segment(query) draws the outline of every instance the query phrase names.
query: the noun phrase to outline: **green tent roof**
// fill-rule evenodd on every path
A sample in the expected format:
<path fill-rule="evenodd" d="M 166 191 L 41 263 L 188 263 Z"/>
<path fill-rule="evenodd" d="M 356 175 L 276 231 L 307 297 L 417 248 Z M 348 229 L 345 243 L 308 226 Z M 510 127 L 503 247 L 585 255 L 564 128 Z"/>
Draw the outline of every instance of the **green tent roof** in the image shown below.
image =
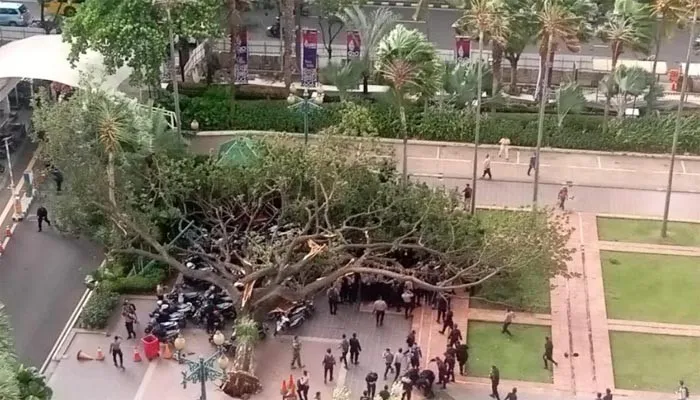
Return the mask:
<path fill-rule="evenodd" d="M 259 155 L 254 142 L 248 138 L 237 138 L 225 143 L 220 146 L 219 153 L 219 162 L 232 164 L 238 166 L 248 166 L 255 160 L 259 158 Z"/>

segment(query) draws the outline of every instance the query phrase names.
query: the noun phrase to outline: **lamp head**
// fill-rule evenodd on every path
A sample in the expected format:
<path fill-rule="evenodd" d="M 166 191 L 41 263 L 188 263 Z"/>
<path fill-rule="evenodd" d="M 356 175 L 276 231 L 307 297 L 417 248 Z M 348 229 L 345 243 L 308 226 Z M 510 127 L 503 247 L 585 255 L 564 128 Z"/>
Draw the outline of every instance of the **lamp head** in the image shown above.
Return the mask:
<path fill-rule="evenodd" d="M 230 363 L 230 361 L 228 357 L 224 354 L 222 354 L 217 361 L 218 365 L 222 370 L 226 370 L 228 367 Z"/>
<path fill-rule="evenodd" d="M 181 335 L 177 335 L 179 336 L 174 340 L 174 345 L 176 349 L 176 350 L 181 351 L 185 348 L 186 342 L 185 338 Z"/>
<path fill-rule="evenodd" d="M 217 330 L 214 334 L 213 337 L 213 341 L 216 346 L 221 346 L 225 342 L 225 338 L 221 331 Z"/>
<path fill-rule="evenodd" d="M 290 93 L 287 98 L 287 102 L 291 105 L 296 103 L 297 102 L 297 98 L 291 93 Z"/>
<path fill-rule="evenodd" d="M 194 131 L 198 131 L 200 127 L 199 122 L 197 120 L 193 120 L 190 125 L 191 129 Z"/>

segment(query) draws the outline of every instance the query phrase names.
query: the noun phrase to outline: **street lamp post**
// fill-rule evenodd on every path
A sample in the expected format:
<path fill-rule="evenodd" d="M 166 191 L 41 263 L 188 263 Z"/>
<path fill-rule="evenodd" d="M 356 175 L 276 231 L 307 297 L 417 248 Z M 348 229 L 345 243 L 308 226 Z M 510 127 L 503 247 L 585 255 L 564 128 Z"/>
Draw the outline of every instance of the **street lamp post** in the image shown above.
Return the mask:
<path fill-rule="evenodd" d="M 155 4 L 164 4 L 166 12 L 168 29 L 168 38 L 171 56 L 170 63 L 170 73 L 173 86 L 173 92 L 177 132 L 181 133 L 181 115 L 179 93 L 179 85 L 177 77 L 177 68 L 176 64 L 173 25 L 171 14 L 171 3 L 178 0 L 153 0 Z"/>
<path fill-rule="evenodd" d="M 229 364 L 229 360 L 223 352 L 221 348 L 225 340 L 224 334 L 217 330 L 213 337 L 213 342 L 217 347 L 217 351 L 206 360 L 202 355 L 195 361 L 188 360 L 182 356 L 182 351 L 186 344 L 184 337 L 178 336 L 174 343 L 177 351 L 179 362 L 186 364 L 187 370 L 182 372 L 183 378 L 182 383 L 184 389 L 188 382 L 200 384 L 201 391 L 199 400 L 207 400 L 206 389 L 206 382 L 218 379 L 224 379 L 226 375 L 225 372 Z M 215 368 L 215 362 L 219 368 Z"/>
<path fill-rule="evenodd" d="M 308 122 L 308 117 L 312 110 L 316 110 L 321 108 L 320 104 L 323 102 L 323 93 L 319 91 L 310 96 L 309 95 L 308 89 L 304 89 L 302 97 L 300 97 L 290 93 L 287 99 L 289 104 L 289 109 L 298 110 L 304 115 L 304 142 L 305 146 L 308 145 L 308 137 L 309 133 Z"/>

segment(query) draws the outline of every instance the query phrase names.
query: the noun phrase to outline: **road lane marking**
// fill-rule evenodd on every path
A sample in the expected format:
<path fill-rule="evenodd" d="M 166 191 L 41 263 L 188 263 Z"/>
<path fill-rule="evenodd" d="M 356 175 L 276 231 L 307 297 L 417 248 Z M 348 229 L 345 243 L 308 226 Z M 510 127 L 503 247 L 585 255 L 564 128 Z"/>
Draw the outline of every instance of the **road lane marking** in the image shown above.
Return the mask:
<path fill-rule="evenodd" d="M 598 168 L 601 169 L 602 169 L 602 164 L 601 157 L 599 156 L 597 156 L 597 160 Z"/>
<path fill-rule="evenodd" d="M 13 208 L 14 204 L 15 196 L 20 194 L 23 187 L 25 183 L 23 177 L 16 186 L 5 208 L 0 216 L 0 223 L 4 222 L 10 212 Z M 38 157 L 39 152 L 36 149 L 35 152 L 27 166 L 25 171 L 31 171 Z"/>
<path fill-rule="evenodd" d="M 157 364 L 160 362 L 160 358 L 157 358 L 154 362 L 150 362 L 146 372 L 139 386 L 135 396 L 133 400 L 142 400 L 146 391 L 148 385 L 152 379 L 153 375 L 155 372 Z"/>
<path fill-rule="evenodd" d="M 520 151 L 518 151 L 520 150 L 516 151 L 516 163 L 519 164 L 520 164 Z"/>
<path fill-rule="evenodd" d="M 435 158 L 440 159 L 441 153 L 441 146 L 436 146 L 437 148 L 437 157 Z"/>
<path fill-rule="evenodd" d="M 683 160 L 681 160 L 681 166 L 684 174 L 685 172 L 686 174 L 686 168 L 685 164 Z"/>

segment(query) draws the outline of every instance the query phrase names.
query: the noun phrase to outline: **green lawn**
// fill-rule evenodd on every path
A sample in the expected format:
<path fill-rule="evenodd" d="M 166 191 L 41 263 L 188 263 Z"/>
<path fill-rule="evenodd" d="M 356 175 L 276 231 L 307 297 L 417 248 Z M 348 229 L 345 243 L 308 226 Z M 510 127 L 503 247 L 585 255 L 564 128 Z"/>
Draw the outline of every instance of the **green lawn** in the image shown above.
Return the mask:
<path fill-rule="evenodd" d="M 544 350 L 544 338 L 551 335 L 550 327 L 518 324 L 511 325 L 510 330 L 513 334 L 513 338 L 501 334 L 501 323 L 496 323 L 470 321 L 468 325 L 468 339 L 469 350 L 468 373 L 471 376 L 488 377 L 491 366 L 495 365 L 500 369 L 501 378 L 508 379 L 552 383 L 552 375 L 550 371 L 544 369 L 541 358 Z"/>
<path fill-rule="evenodd" d="M 700 387 L 700 376 L 697 372 L 700 368 L 700 338 L 627 332 L 611 332 L 610 336 L 615 382 L 615 387 L 622 389 L 659 391 L 669 393 L 669 398 L 673 397 L 672 393 L 677 389 L 679 379 L 683 379 L 689 388 Z"/>
<path fill-rule="evenodd" d="M 695 289 L 700 286 L 700 257 L 695 257 L 601 251 L 607 313 L 609 318 L 686 324 L 700 324 L 700 314 L 697 310 L 700 305 L 700 296 L 694 295 Z"/>
<path fill-rule="evenodd" d="M 610 218 L 598 217 L 597 222 L 600 241 L 614 241 L 658 244 L 688 246 L 700 246 L 700 224 L 679 222 L 669 222 L 668 227 L 668 238 L 660 238 L 661 225 L 661 221 L 651 220 Z"/>

